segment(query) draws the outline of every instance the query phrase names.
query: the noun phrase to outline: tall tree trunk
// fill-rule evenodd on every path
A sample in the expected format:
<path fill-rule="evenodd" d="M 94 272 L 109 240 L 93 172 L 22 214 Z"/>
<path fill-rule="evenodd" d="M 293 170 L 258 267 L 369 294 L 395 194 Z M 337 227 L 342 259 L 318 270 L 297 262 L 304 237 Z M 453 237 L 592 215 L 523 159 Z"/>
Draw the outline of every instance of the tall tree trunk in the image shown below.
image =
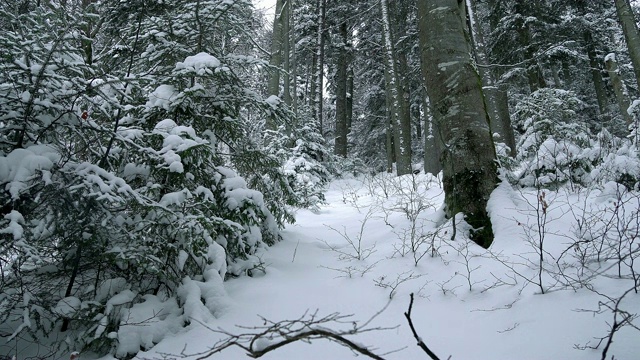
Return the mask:
<path fill-rule="evenodd" d="M 283 0 L 277 0 L 274 19 L 271 52 L 271 57 L 269 65 L 270 73 L 267 89 L 268 95 L 272 95 L 279 96 L 280 88 L 280 73 L 282 64 L 283 48 L 283 37 L 284 33 L 283 28 Z M 266 123 L 266 128 L 270 130 L 277 130 L 277 125 L 273 117 L 268 117 Z"/>
<path fill-rule="evenodd" d="M 608 54 L 605 59 L 605 65 L 608 72 L 617 101 L 620 113 L 627 127 L 634 121 L 628 111 L 630 104 L 626 87 L 618 72 L 618 65 L 616 59 L 615 54 Z M 624 136 L 627 134 L 617 134 Z"/>
<path fill-rule="evenodd" d="M 603 66 L 603 62 L 598 57 L 597 50 L 596 52 L 597 45 L 593 38 L 592 30 L 588 27 L 584 27 L 582 34 L 584 45 L 589 61 L 589 65 L 591 77 L 598 105 L 599 114 L 604 115 L 607 113 L 608 97 L 606 91 L 606 86 L 602 76 Z M 586 16 L 589 14 L 589 10 L 587 6 L 589 0 L 581 0 L 579 1 L 574 1 L 576 7 L 581 16 Z M 565 77 L 565 81 L 567 81 L 569 77 Z M 567 67 L 563 65 L 563 70 Z"/>
<path fill-rule="evenodd" d="M 317 39 L 317 47 L 316 51 L 317 63 L 315 78 L 314 116 L 318 124 L 320 134 L 324 136 L 323 115 L 323 89 L 324 67 L 324 40 L 326 7 L 326 0 L 318 0 Z"/>
<path fill-rule="evenodd" d="M 83 27 L 84 35 L 84 39 L 81 40 L 82 45 L 85 55 L 85 62 L 89 65 L 93 65 L 93 40 L 96 35 L 93 28 L 94 26 L 93 21 L 91 17 L 87 17 L 84 19 L 85 23 Z M 92 4 L 93 0 L 82 0 L 82 4 L 81 2 L 83 12 L 87 12 L 90 5 Z"/>
<path fill-rule="evenodd" d="M 412 172 L 412 133 L 409 72 L 409 68 L 406 54 L 409 50 L 408 46 L 401 46 L 400 43 L 406 43 L 407 31 L 407 23 L 409 4 L 407 0 L 394 0 L 392 3 L 391 12 L 393 21 L 390 39 L 394 40 L 392 49 L 395 54 L 397 72 L 396 85 L 398 88 L 398 103 L 399 107 L 398 112 L 399 116 L 396 123 L 399 128 L 397 139 L 398 144 L 396 148 L 398 153 L 402 158 L 397 158 L 397 163 L 398 175 L 408 174 Z"/>
<path fill-rule="evenodd" d="M 605 86 L 601 71 L 601 61 L 598 60 L 595 45 L 590 31 L 585 29 L 583 36 L 589 60 L 591 76 L 598 104 L 599 114 L 605 114 L 606 112 L 608 101 L 606 93 Z"/>
<path fill-rule="evenodd" d="M 429 102 L 426 96 L 423 96 L 422 107 L 423 108 L 425 145 L 424 146 L 424 172 L 436 175 L 442 170 L 442 167 L 440 159 L 442 153 L 441 148 L 442 139 L 441 139 L 437 124 L 434 120 Z"/>
<path fill-rule="evenodd" d="M 347 93 L 348 47 L 348 32 L 346 22 L 341 22 L 339 32 L 341 38 L 338 51 L 337 67 L 335 79 L 336 85 L 336 122 L 335 145 L 334 154 L 346 158 L 347 154 Z"/>
<path fill-rule="evenodd" d="M 291 26 L 289 26 L 289 36 L 291 57 L 290 61 L 291 77 L 291 83 L 292 87 L 291 92 L 293 93 L 292 102 L 292 109 L 295 115 L 296 120 L 298 117 L 298 99 L 299 101 L 298 92 L 297 63 L 296 42 L 296 37 L 295 32 L 291 31 Z M 288 0 L 291 4 L 290 3 L 289 20 L 289 25 L 295 24 L 295 12 L 294 0 Z"/>
<path fill-rule="evenodd" d="M 270 69 L 271 74 L 270 75 L 268 85 L 268 95 L 279 95 L 280 87 L 280 68 L 282 65 L 282 55 L 284 26 L 283 21 L 283 0 L 277 0 L 276 4 L 274 21 L 273 26 L 273 30 L 271 50 Z"/>
<path fill-rule="evenodd" d="M 630 5 L 629 0 L 614 0 L 616 10 L 625 38 L 633 66 L 638 87 L 640 90 L 640 36 L 636 22 L 636 20 Z"/>
<path fill-rule="evenodd" d="M 393 165 L 395 162 L 395 154 L 393 142 L 393 125 L 390 119 L 385 123 L 387 124 L 386 128 L 386 138 L 385 136 L 386 144 L 386 154 L 387 166 L 386 173 L 393 173 Z M 388 107 L 387 112 L 387 119 L 391 118 L 390 114 L 390 110 Z"/>
<path fill-rule="evenodd" d="M 517 31 L 519 38 L 520 44 L 524 49 L 524 57 L 527 65 L 526 72 L 531 94 L 541 88 L 545 88 L 547 86 L 541 69 L 535 57 L 535 52 L 533 47 L 530 43 L 531 39 L 530 31 L 528 25 L 522 25 Z"/>
<path fill-rule="evenodd" d="M 388 90 L 391 119 L 393 125 L 397 175 L 409 174 L 412 172 L 411 163 L 411 139 L 410 116 L 409 109 L 402 104 L 408 101 L 408 92 L 406 93 L 407 98 L 400 99 L 405 96 L 405 90 L 401 84 L 398 75 L 398 68 L 395 60 L 398 56 L 395 50 L 394 39 L 390 24 L 389 8 L 387 0 L 380 0 L 381 13 L 382 17 L 384 43 L 385 51 L 385 68 L 387 75 L 387 86 Z"/>
<path fill-rule="evenodd" d="M 315 120 L 317 118 L 315 114 L 316 109 L 315 105 L 316 93 L 316 83 L 315 79 L 318 60 L 317 52 L 314 50 L 311 61 L 310 67 L 307 69 L 306 86 L 309 90 L 308 96 L 306 99 L 306 103 L 312 111 L 312 115 Z"/>
<path fill-rule="evenodd" d="M 483 96 L 481 80 L 473 65 L 470 55 L 470 40 L 465 35 L 466 22 L 463 17 L 465 4 L 456 0 L 418 0 L 419 39 L 421 51 L 426 53 L 425 71 L 426 75 L 425 83 L 429 98 L 432 103 L 433 115 L 442 136 L 443 148 L 442 164 L 446 214 L 451 218 L 461 211 L 467 223 L 472 226 L 471 239 L 485 248 L 489 246 L 493 240 L 492 225 L 486 209 L 488 200 L 498 181 L 495 149 L 489 127 L 489 118 Z"/>
<path fill-rule="evenodd" d="M 349 61 L 349 65 L 347 79 L 347 96 L 346 100 L 347 116 L 347 135 L 351 132 L 353 116 L 353 103 L 354 81 L 354 74 L 353 65 L 350 56 Z"/>
<path fill-rule="evenodd" d="M 283 95 L 285 104 L 291 106 L 292 98 L 291 100 L 290 75 L 291 68 L 290 65 L 290 38 L 291 34 L 290 29 L 290 17 L 291 5 L 290 7 L 291 0 L 284 0 L 282 19 L 283 29 L 281 42 L 282 46 L 283 68 L 284 72 L 283 87 Z"/>
<path fill-rule="evenodd" d="M 527 1 L 516 1 L 514 8 L 515 13 L 519 14 L 518 22 L 516 31 L 520 45 L 523 50 L 524 63 L 526 64 L 526 72 L 531 94 L 539 89 L 547 87 L 542 70 L 535 56 L 535 48 L 531 43 L 531 32 L 529 23 L 527 21 L 528 16 L 531 15 L 531 4 Z"/>
<path fill-rule="evenodd" d="M 482 30 L 476 16 L 477 7 L 475 6 L 476 0 L 467 0 L 468 15 L 472 46 L 476 60 L 479 65 L 479 71 L 483 84 L 483 89 L 486 100 L 487 109 L 491 120 L 490 125 L 491 132 L 496 132 L 500 135 L 501 139 L 510 149 L 510 156 L 515 157 L 516 153 L 516 146 L 515 137 L 508 108 L 508 102 L 506 90 L 502 89 L 496 82 L 492 73 L 487 67 L 489 64 L 486 47 Z"/>
<path fill-rule="evenodd" d="M 416 139 L 422 139 L 423 132 L 422 125 L 423 120 L 420 113 L 420 106 L 416 104 L 417 105 L 412 105 L 411 108 L 412 126 L 415 126 L 415 133 Z"/>

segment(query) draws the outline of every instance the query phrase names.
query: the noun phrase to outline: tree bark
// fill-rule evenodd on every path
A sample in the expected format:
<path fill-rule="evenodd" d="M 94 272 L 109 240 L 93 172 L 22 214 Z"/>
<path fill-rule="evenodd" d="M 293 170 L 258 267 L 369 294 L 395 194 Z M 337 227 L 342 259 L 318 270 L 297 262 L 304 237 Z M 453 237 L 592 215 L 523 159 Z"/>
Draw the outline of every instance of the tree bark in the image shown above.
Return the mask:
<path fill-rule="evenodd" d="M 608 99 L 607 98 L 604 82 L 601 71 L 601 61 L 598 60 L 595 45 L 590 31 L 585 30 L 583 36 L 589 61 L 592 80 L 598 104 L 599 114 L 605 114 L 607 110 Z"/>
<path fill-rule="evenodd" d="M 619 74 L 617 62 L 614 54 L 608 54 L 605 59 L 605 65 L 609 75 L 616 98 L 621 116 L 628 128 L 628 126 L 634 121 L 628 111 L 630 104 L 626 87 Z M 627 135 L 625 134 L 617 134 L 620 135 Z"/>
<path fill-rule="evenodd" d="M 280 87 L 280 68 L 282 64 L 283 31 L 283 0 L 277 0 L 276 3 L 275 14 L 273 26 L 273 32 L 271 48 L 270 70 L 271 72 L 268 84 L 268 95 L 279 95 Z"/>
<path fill-rule="evenodd" d="M 315 78 L 314 116 L 318 124 L 320 134 L 324 137 L 323 114 L 323 95 L 324 61 L 324 37 L 325 27 L 326 5 L 326 0 L 318 0 L 317 33 L 317 47 L 316 52 L 317 64 Z"/>
<path fill-rule="evenodd" d="M 419 39 L 421 51 L 425 53 L 426 61 L 422 65 L 426 74 L 425 83 L 429 98 L 432 103 L 433 115 L 441 134 L 443 146 L 442 164 L 443 168 L 443 182 L 445 194 L 445 212 L 451 218 L 461 211 L 467 223 L 472 226 L 471 239 L 485 248 L 489 246 L 493 240 L 492 225 L 486 209 L 488 200 L 498 181 L 496 155 L 489 127 L 489 118 L 484 100 L 481 80 L 473 65 L 470 55 L 470 40 L 465 35 L 466 22 L 463 17 L 465 4 L 456 0 L 418 0 Z"/>
<path fill-rule="evenodd" d="M 440 133 L 434 120 L 432 114 L 429 101 L 425 95 L 422 103 L 424 118 L 424 135 L 425 139 L 424 152 L 424 172 L 436 175 L 443 169 L 440 161 L 441 153 L 442 153 L 440 147 L 442 141 L 440 137 Z"/>
<path fill-rule="evenodd" d="M 284 0 L 282 19 L 283 28 L 281 41 L 282 47 L 283 69 L 284 70 L 283 77 L 283 95 L 285 104 L 291 106 L 292 98 L 291 100 L 290 73 L 291 69 L 290 64 L 290 15 L 291 5 L 290 7 L 291 0 Z"/>
<path fill-rule="evenodd" d="M 291 82 L 291 92 L 293 93 L 292 102 L 292 109 L 295 115 L 296 121 L 298 117 L 298 102 L 299 98 L 298 89 L 297 66 L 296 41 L 296 37 L 295 32 L 291 32 L 291 26 L 289 26 L 289 40 L 290 44 L 289 46 L 291 54 L 290 63 L 291 74 L 290 75 L 292 79 Z M 289 10 L 289 25 L 291 25 L 291 23 L 295 24 L 295 12 L 294 0 L 287 0 L 291 3 Z"/>
<path fill-rule="evenodd" d="M 347 96 L 346 100 L 347 116 L 347 135 L 351 132 L 353 116 L 353 101 L 354 83 L 354 79 L 355 75 L 354 74 L 353 65 L 350 56 L 349 65 L 347 79 Z"/>
<path fill-rule="evenodd" d="M 409 174 L 412 172 L 411 161 L 411 142 L 410 113 L 403 103 L 408 100 L 408 93 L 406 93 L 407 98 L 400 99 L 406 95 L 403 86 L 399 83 L 398 72 L 398 68 L 395 60 L 397 56 L 394 43 L 394 35 L 391 30 L 390 21 L 389 8 L 387 0 L 380 0 L 383 30 L 385 57 L 385 68 L 387 75 L 387 93 L 390 99 L 389 104 L 394 133 L 394 141 L 397 175 Z M 406 122 L 408 122 L 408 132 L 407 127 Z"/>
<path fill-rule="evenodd" d="M 630 5 L 629 0 L 614 0 L 616 10 L 620 24 L 621 24 L 633 66 L 638 87 L 640 90 L 640 36 L 636 22 L 636 20 Z"/>
<path fill-rule="evenodd" d="M 393 142 L 394 142 L 393 137 L 394 139 L 393 132 L 393 125 L 390 120 L 387 121 L 386 142 L 385 146 L 386 150 L 387 160 L 387 164 L 386 173 L 393 173 L 393 165 L 395 162 L 395 154 Z M 391 112 L 388 109 L 387 113 Z M 390 115 L 387 116 L 390 118 Z"/>
<path fill-rule="evenodd" d="M 309 91 L 306 98 L 306 104 L 308 105 L 312 112 L 313 119 L 317 119 L 315 113 L 316 109 L 315 105 L 316 93 L 316 83 L 315 79 L 317 71 L 316 72 L 318 60 L 317 51 L 314 51 L 310 63 L 310 67 L 308 67 L 306 75 L 306 87 Z"/>
<path fill-rule="evenodd" d="M 501 139 L 510 149 L 510 156 L 515 157 L 516 153 L 516 144 L 515 137 L 508 108 L 507 92 L 497 84 L 492 73 L 487 67 L 489 63 L 483 34 L 477 19 L 476 14 L 475 0 L 467 0 L 468 15 L 470 27 L 470 32 L 476 61 L 479 65 L 479 71 L 483 84 L 483 89 L 490 118 L 490 128 L 492 132 L 496 132 L 500 135 Z"/>
<path fill-rule="evenodd" d="M 334 154 L 346 158 L 347 154 L 347 81 L 348 56 L 347 52 L 348 32 L 346 22 L 342 22 L 339 29 L 340 41 L 338 52 L 336 75 L 335 79 L 336 83 L 336 129 Z"/>
<path fill-rule="evenodd" d="M 406 43 L 407 31 L 407 22 L 409 5 L 406 0 L 393 0 L 391 8 L 391 12 L 393 21 L 391 33 L 390 37 L 393 41 L 393 50 L 395 54 L 397 72 L 396 85 L 398 89 L 398 103 L 399 107 L 398 112 L 399 116 L 396 121 L 396 125 L 399 129 L 396 139 L 397 143 L 396 147 L 396 151 L 401 157 L 396 158 L 398 175 L 402 175 L 412 173 L 412 132 L 410 94 L 409 68 L 407 58 L 408 46 L 400 44 Z"/>
<path fill-rule="evenodd" d="M 273 27 L 273 31 L 271 49 L 271 56 L 269 66 L 270 75 L 267 86 L 268 95 L 280 96 L 280 73 L 282 64 L 283 40 L 284 29 L 283 22 L 283 0 L 277 0 L 276 5 Z M 268 117 L 265 124 L 267 129 L 272 130 L 277 130 L 277 125 L 273 117 Z"/>

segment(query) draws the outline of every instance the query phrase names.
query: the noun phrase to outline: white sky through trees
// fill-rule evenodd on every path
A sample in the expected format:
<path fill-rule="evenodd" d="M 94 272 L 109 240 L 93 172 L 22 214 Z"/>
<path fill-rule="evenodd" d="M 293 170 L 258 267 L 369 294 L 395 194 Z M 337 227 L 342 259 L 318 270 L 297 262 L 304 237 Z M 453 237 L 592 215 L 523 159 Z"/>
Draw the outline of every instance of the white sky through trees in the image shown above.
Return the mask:
<path fill-rule="evenodd" d="M 267 19 L 272 19 L 275 12 L 275 8 L 276 0 L 253 0 L 254 5 L 257 10 L 264 10 L 266 13 Z"/>

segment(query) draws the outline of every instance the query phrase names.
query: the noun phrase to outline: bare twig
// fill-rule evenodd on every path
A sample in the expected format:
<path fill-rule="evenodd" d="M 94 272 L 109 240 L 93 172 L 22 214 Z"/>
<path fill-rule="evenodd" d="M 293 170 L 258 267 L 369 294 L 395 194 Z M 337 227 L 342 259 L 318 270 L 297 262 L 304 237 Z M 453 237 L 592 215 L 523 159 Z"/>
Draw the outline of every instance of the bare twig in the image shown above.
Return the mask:
<path fill-rule="evenodd" d="M 306 342 L 318 339 L 326 339 L 348 348 L 354 352 L 376 360 L 385 360 L 379 355 L 374 353 L 372 349 L 348 339 L 348 336 L 374 331 L 388 330 L 396 328 L 369 327 L 370 323 L 386 309 L 388 305 L 375 314 L 368 320 L 363 323 L 350 320 L 351 315 L 342 315 L 333 313 L 319 318 L 317 311 L 311 314 L 305 313 L 300 318 L 293 320 L 286 320 L 275 322 L 262 318 L 264 326 L 246 327 L 239 326 L 239 328 L 251 330 L 250 332 L 239 334 L 233 334 L 221 329 L 208 328 L 213 332 L 227 336 L 213 345 L 208 351 L 192 354 L 181 354 L 185 356 L 195 356 L 197 360 L 207 359 L 231 347 L 238 347 L 245 351 L 250 358 L 259 358 L 286 345 L 299 341 Z M 348 328 L 341 330 L 329 329 L 328 325 L 342 325 L 349 324 Z"/>
<path fill-rule="evenodd" d="M 418 341 L 417 345 L 433 360 L 440 360 L 428 347 L 423 341 L 421 337 L 417 333 L 411 318 L 411 312 L 414 299 L 414 295 L 412 292 L 410 295 L 410 302 L 409 306 L 408 311 L 404 313 L 405 316 L 408 322 L 415 339 Z"/>

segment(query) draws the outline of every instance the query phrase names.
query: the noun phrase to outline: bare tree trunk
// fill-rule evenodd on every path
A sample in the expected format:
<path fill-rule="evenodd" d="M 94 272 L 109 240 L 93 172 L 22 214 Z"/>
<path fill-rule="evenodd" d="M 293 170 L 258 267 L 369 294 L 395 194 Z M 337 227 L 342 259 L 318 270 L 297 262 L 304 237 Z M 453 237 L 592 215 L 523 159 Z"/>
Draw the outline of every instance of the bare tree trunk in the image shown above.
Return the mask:
<path fill-rule="evenodd" d="M 280 73 L 282 64 L 283 46 L 283 37 L 284 33 L 283 28 L 283 0 L 277 0 L 274 19 L 271 52 L 271 57 L 269 66 L 270 74 L 269 80 L 267 86 L 268 95 L 280 96 Z M 273 117 L 268 117 L 266 123 L 266 128 L 270 130 L 276 130 L 277 126 Z"/>
<path fill-rule="evenodd" d="M 279 96 L 280 76 L 280 68 L 282 64 L 283 32 L 283 0 L 277 0 L 276 4 L 274 21 L 273 26 L 273 32 L 271 50 L 270 69 L 271 73 L 268 84 L 268 94 Z"/>
<path fill-rule="evenodd" d="M 339 32 L 341 40 L 339 45 L 338 54 L 336 75 L 335 79 L 336 85 L 336 124 L 335 145 L 334 154 L 346 158 L 347 154 L 347 84 L 348 56 L 347 52 L 348 34 L 347 26 L 346 22 L 341 22 Z"/>
<path fill-rule="evenodd" d="M 629 0 L 614 0 L 616 10 L 625 38 L 633 66 L 638 87 L 640 90 L 640 36 L 636 22 L 636 20 L 630 5 Z"/>
<path fill-rule="evenodd" d="M 386 114 L 385 121 L 386 127 L 386 145 L 387 173 L 393 173 L 393 165 L 395 162 L 394 137 L 394 133 L 392 120 L 391 109 L 391 98 L 389 95 L 388 77 L 388 73 L 385 69 L 384 73 L 385 77 L 386 94 L 385 98 L 386 108 L 385 106 Z"/>
<path fill-rule="evenodd" d="M 290 64 L 290 15 L 291 5 L 290 7 L 291 0 L 284 0 L 282 19 L 283 29 L 281 42 L 282 46 L 283 68 L 284 72 L 283 87 L 283 95 L 285 104 L 291 107 L 291 95 L 290 80 L 291 82 L 290 73 L 291 69 Z"/>
<path fill-rule="evenodd" d="M 289 36 L 291 56 L 290 63 L 291 73 L 290 75 L 292 79 L 291 82 L 292 88 L 291 90 L 293 94 L 292 101 L 292 109 L 297 120 L 298 114 L 298 90 L 297 67 L 296 40 L 295 32 L 291 31 L 291 26 L 289 26 Z M 289 24 L 295 24 L 294 4 L 294 0 L 288 0 L 291 4 L 289 9 Z"/>
<path fill-rule="evenodd" d="M 314 114 L 316 121 L 317 119 L 320 134 L 324 136 L 323 121 L 323 88 L 324 66 L 324 36 L 325 26 L 326 4 L 326 0 L 318 0 L 318 21 L 317 44 L 316 55 L 317 59 L 315 81 Z"/>
<path fill-rule="evenodd" d="M 424 120 L 424 135 L 425 139 L 424 152 L 424 172 L 436 175 L 443 169 L 440 160 L 442 151 L 440 149 L 442 141 L 440 137 L 440 133 L 437 127 L 437 123 L 433 119 L 431 108 L 426 96 L 423 96 L 423 100 L 422 104 Z"/>
<path fill-rule="evenodd" d="M 416 104 L 411 104 L 411 109 L 412 127 L 416 126 L 415 127 L 415 133 L 416 139 L 422 139 L 423 131 L 422 126 L 423 120 L 420 113 L 420 108 L 421 107 Z"/>
<path fill-rule="evenodd" d="M 346 100 L 347 100 L 346 106 L 347 110 L 347 135 L 351 132 L 353 116 L 353 103 L 354 81 L 354 75 L 353 64 L 350 58 L 349 62 L 349 66 L 347 78 L 347 96 Z"/>
<path fill-rule="evenodd" d="M 390 22 L 389 9 L 387 0 L 380 0 L 382 18 L 385 53 L 385 67 L 387 74 L 387 93 L 390 98 L 389 104 L 390 108 L 391 120 L 393 125 L 397 175 L 409 174 L 412 172 L 411 163 L 411 139 L 410 114 L 407 107 L 404 106 L 404 101 L 408 102 L 408 93 L 406 93 L 407 98 L 400 99 L 405 96 L 405 91 L 398 78 L 398 68 L 395 60 L 397 57 L 394 44 L 394 35 L 391 30 Z"/>
<path fill-rule="evenodd" d="M 398 112 L 399 116 L 396 124 L 399 128 L 397 140 L 396 152 L 402 156 L 396 159 L 397 165 L 398 175 L 408 174 L 412 172 L 412 132 L 409 75 L 409 68 L 406 54 L 408 50 L 406 49 L 397 50 L 401 42 L 407 35 L 407 22 L 409 5 L 406 0 L 393 0 L 391 10 L 393 22 L 390 26 L 393 26 L 390 37 L 394 42 L 393 50 L 395 54 L 396 64 L 396 82 L 398 90 L 398 103 L 399 107 Z"/>
<path fill-rule="evenodd" d="M 630 104 L 626 87 L 619 74 L 618 69 L 618 65 L 614 54 L 608 54 L 605 59 L 605 65 L 609 75 L 617 101 L 620 113 L 626 124 L 628 126 L 634 121 L 628 111 Z M 622 136 L 627 134 L 618 134 Z"/>
<path fill-rule="evenodd" d="M 607 110 L 608 99 L 607 98 L 604 81 L 601 72 L 601 61 L 598 60 L 592 36 L 590 31 L 585 30 L 583 35 L 589 60 L 591 76 L 598 104 L 599 114 L 605 114 Z"/>
<path fill-rule="evenodd" d="M 470 27 L 470 32 L 476 61 L 479 65 L 479 72 L 484 85 L 483 90 L 485 95 L 487 108 L 491 120 L 490 125 L 491 131 L 498 133 L 503 141 L 510 149 L 510 156 L 515 157 L 516 153 L 516 145 L 514 131 L 511 122 L 506 91 L 497 84 L 492 73 L 487 67 L 489 63 L 482 30 L 475 15 L 477 9 L 475 5 L 476 0 L 467 0 L 468 16 Z"/>
<path fill-rule="evenodd" d="M 309 90 L 308 97 L 304 98 L 307 100 L 306 103 L 312 110 L 312 114 L 314 119 L 316 119 L 315 111 L 316 111 L 315 103 L 316 95 L 316 83 L 315 79 L 318 59 L 317 52 L 314 52 L 312 57 L 310 66 L 307 71 L 306 84 Z"/>
<path fill-rule="evenodd" d="M 467 223 L 472 226 L 471 237 L 473 241 L 486 248 L 493 242 L 493 233 L 490 219 L 486 210 L 488 200 L 498 181 L 496 155 L 489 127 L 489 118 L 483 96 L 481 80 L 473 65 L 470 55 L 470 40 L 465 35 L 464 3 L 457 0 L 422 0 L 417 2 L 418 6 L 419 36 L 421 51 L 426 53 L 425 85 L 432 105 L 434 119 L 438 125 L 443 145 L 443 182 L 445 193 L 445 212 L 450 218 L 462 211 Z"/>
<path fill-rule="evenodd" d="M 393 165 L 395 161 L 395 153 L 393 143 L 393 126 L 390 120 L 388 122 L 387 120 L 386 143 L 387 167 L 386 172 L 389 173 L 393 173 Z M 390 118 L 389 112 L 391 111 L 387 110 L 388 118 Z"/>

